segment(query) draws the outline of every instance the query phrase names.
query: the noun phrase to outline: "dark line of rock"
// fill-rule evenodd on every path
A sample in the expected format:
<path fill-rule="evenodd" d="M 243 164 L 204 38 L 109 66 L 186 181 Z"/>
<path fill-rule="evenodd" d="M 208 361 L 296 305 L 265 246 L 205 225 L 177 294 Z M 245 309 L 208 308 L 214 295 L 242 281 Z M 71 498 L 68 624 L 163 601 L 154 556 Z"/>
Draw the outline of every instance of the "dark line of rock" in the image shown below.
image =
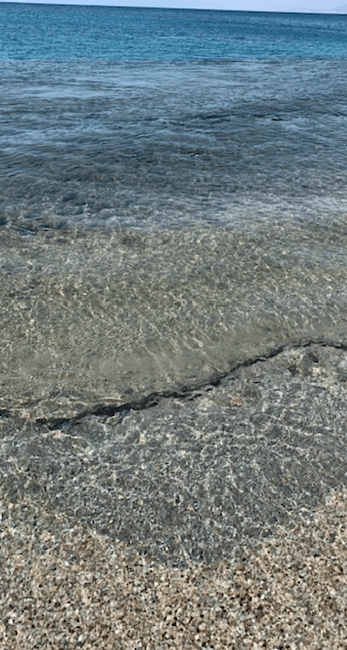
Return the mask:
<path fill-rule="evenodd" d="M 157 406 L 162 399 L 188 399 L 192 400 L 197 397 L 196 391 L 203 390 L 210 386 L 216 387 L 226 378 L 239 369 L 251 366 L 259 362 L 264 362 L 281 354 L 285 349 L 307 347 L 313 344 L 338 349 L 347 350 L 347 343 L 339 343 L 326 339 L 306 339 L 299 341 L 294 341 L 286 344 L 284 343 L 268 352 L 251 358 L 233 365 L 229 370 L 223 373 L 216 373 L 202 383 L 194 386 L 189 386 L 183 385 L 179 390 L 173 391 L 153 392 L 139 400 L 130 401 L 120 405 L 112 404 L 97 404 L 90 409 L 80 412 L 75 417 L 47 418 L 42 418 L 35 420 L 35 425 L 44 425 L 53 430 L 58 429 L 63 426 L 69 424 L 76 424 L 83 419 L 90 416 L 105 417 L 113 417 L 118 413 L 124 415 L 131 410 L 135 411 L 148 409 Z M 4 417 L 8 418 L 14 416 L 11 412 L 4 409 L 0 409 L 0 417 Z"/>
<path fill-rule="evenodd" d="M 208 386 L 216 387 L 226 378 L 240 368 L 247 367 L 259 362 L 264 362 L 279 355 L 286 349 L 293 348 L 308 347 L 313 344 L 325 347 L 330 347 L 347 350 L 347 343 L 338 343 L 325 339 L 305 339 L 307 340 L 293 342 L 281 345 L 267 353 L 248 359 L 232 366 L 227 372 L 215 374 L 207 380 L 200 384 L 195 386 L 188 386 L 184 385 L 177 391 L 152 392 L 140 400 L 127 402 L 120 405 L 110 404 L 97 404 L 91 409 L 81 412 L 72 418 L 44 418 L 36 420 L 35 424 L 45 425 L 52 430 L 57 429 L 66 424 L 76 424 L 82 419 L 89 416 L 112 417 L 118 413 L 125 414 L 131 410 L 143 410 L 157 406 L 162 399 L 193 399 L 197 397 L 196 391 L 202 390 Z"/>

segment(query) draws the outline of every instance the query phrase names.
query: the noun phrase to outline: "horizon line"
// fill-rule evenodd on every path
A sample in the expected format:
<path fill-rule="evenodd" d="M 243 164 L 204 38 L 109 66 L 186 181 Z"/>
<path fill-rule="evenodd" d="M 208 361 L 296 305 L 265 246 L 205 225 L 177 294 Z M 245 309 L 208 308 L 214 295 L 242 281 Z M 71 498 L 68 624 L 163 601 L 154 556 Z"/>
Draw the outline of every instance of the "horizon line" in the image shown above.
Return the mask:
<path fill-rule="evenodd" d="M 104 7 L 135 9 L 150 9 L 194 11 L 222 11 L 244 13 L 271 13 L 290 14 L 323 15 L 347 15 L 347 5 L 342 5 L 341 8 L 346 6 L 346 10 L 342 12 L 333 9 L 331 10 L 320 11 L 308 10 L 277 10 L 255 9 L 235 9 L 199 7 L 182 7 L 152 6 L 112 4 L 102 4 L 90 2 L 48 2 L 44 0 L 0 0 L 0 4 L 25 4 L 36 5 L 59 6 Z"/>

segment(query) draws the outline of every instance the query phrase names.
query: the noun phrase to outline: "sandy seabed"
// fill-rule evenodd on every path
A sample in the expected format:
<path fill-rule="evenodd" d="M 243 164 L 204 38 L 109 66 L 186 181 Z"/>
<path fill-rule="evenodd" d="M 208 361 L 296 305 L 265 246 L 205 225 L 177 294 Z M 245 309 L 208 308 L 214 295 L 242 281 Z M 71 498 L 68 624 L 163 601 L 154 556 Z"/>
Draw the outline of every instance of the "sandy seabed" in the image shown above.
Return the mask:
<path fill-rule="evenodd" d="M 223 562 L 214 566 L 194 565 L 185 570 L 170 569 L 132 552 L 123 544 L 110 544 L 108 540 L 79 524 L 75 525 L 60 515 L 52 514 L 37 506 L 27 498 L 15 505 L 2 500 L 0 609 L 0 646 L 1 650 L 72 649 L 134 650 L 189 649 L 271 649 L 275 650 L 314 649 L 340 650 L 347 647 L 347 491 L 335 491 L 307 518 L 300 518 L 285 527 L 279 526 L 270 538 L 245 552 L 234 565 Z"/>

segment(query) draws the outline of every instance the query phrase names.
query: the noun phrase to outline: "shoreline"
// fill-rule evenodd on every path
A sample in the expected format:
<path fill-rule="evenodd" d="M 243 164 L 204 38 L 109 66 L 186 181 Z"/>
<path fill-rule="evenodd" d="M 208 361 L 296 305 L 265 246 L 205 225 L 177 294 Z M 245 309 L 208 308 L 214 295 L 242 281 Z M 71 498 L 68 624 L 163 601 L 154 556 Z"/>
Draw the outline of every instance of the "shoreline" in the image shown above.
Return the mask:
<path fill-rule="evenodd" d="M 183 404 L 171 399 L 146 411 L 130 412 L 118 424 L 114 417 L 93 417 L 52 432 L 46 426 L 1 422 L 2 480 L 0 487 L 2 576 L 0 591 L 0 648 L 32 650 L 36 648 L 134 649 L 243 648 L 339 650 L 347 640 L 345 625 L 347 605 L 347 508 L 346 411 L 347 353 L 342 349 L 312 346 L 290 350 L 237 371 L 233 378 Z"/>
<path fill-rule="evenodd" d="M 2 506 L 0 511 L 8 516 L 1 533 L 2 575 L 0 590 L 0 647 L 12 650 L 69 648 L 130 650 L 135 647 L 151 650 L 166 649 L 211 648 L 215 649 L 266 648 L 273 650 L 294 648 L 339 650 L 346 641 L 345 620 L 347 605 L 347 550 L 346 545 L 347 491 L 333 493 L 312 515 L 312 521 L 300 519 L 289 532 L 288 527 L 279 527 L 273 536 L 255 549 L 248 549 L 232 568 L 223 562 L 211 568 L 202 565 L 180 570 L 148 564 L 141 555 L 127 556 L 122 545 L 110 546 L 107 540 L 80 525 L 73 525 L 62 517 L 41 511 L 27 499 L 22 504 Z M 22 509 L 26 514 L 26 523 L 17 513 Z"/>

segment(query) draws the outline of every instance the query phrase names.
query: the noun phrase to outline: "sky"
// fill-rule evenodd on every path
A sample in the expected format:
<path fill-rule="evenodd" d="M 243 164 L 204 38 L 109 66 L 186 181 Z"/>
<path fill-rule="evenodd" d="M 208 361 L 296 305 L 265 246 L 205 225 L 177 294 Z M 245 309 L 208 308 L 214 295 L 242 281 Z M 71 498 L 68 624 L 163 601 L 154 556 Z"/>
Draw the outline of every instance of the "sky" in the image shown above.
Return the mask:
<path fill-rule="evenodd" d="M 342 0 L 34 0 L 36 2 L 43 2 L 47 4 L 71 4 L 125 6 L 150 7 L 177 8 L 228 10 L 259 11 L 292 12 L 323 13 L 343 13 L 347 14 L 347 4 Z M 20 0 L 32 2 L 32 0 Z"/>

